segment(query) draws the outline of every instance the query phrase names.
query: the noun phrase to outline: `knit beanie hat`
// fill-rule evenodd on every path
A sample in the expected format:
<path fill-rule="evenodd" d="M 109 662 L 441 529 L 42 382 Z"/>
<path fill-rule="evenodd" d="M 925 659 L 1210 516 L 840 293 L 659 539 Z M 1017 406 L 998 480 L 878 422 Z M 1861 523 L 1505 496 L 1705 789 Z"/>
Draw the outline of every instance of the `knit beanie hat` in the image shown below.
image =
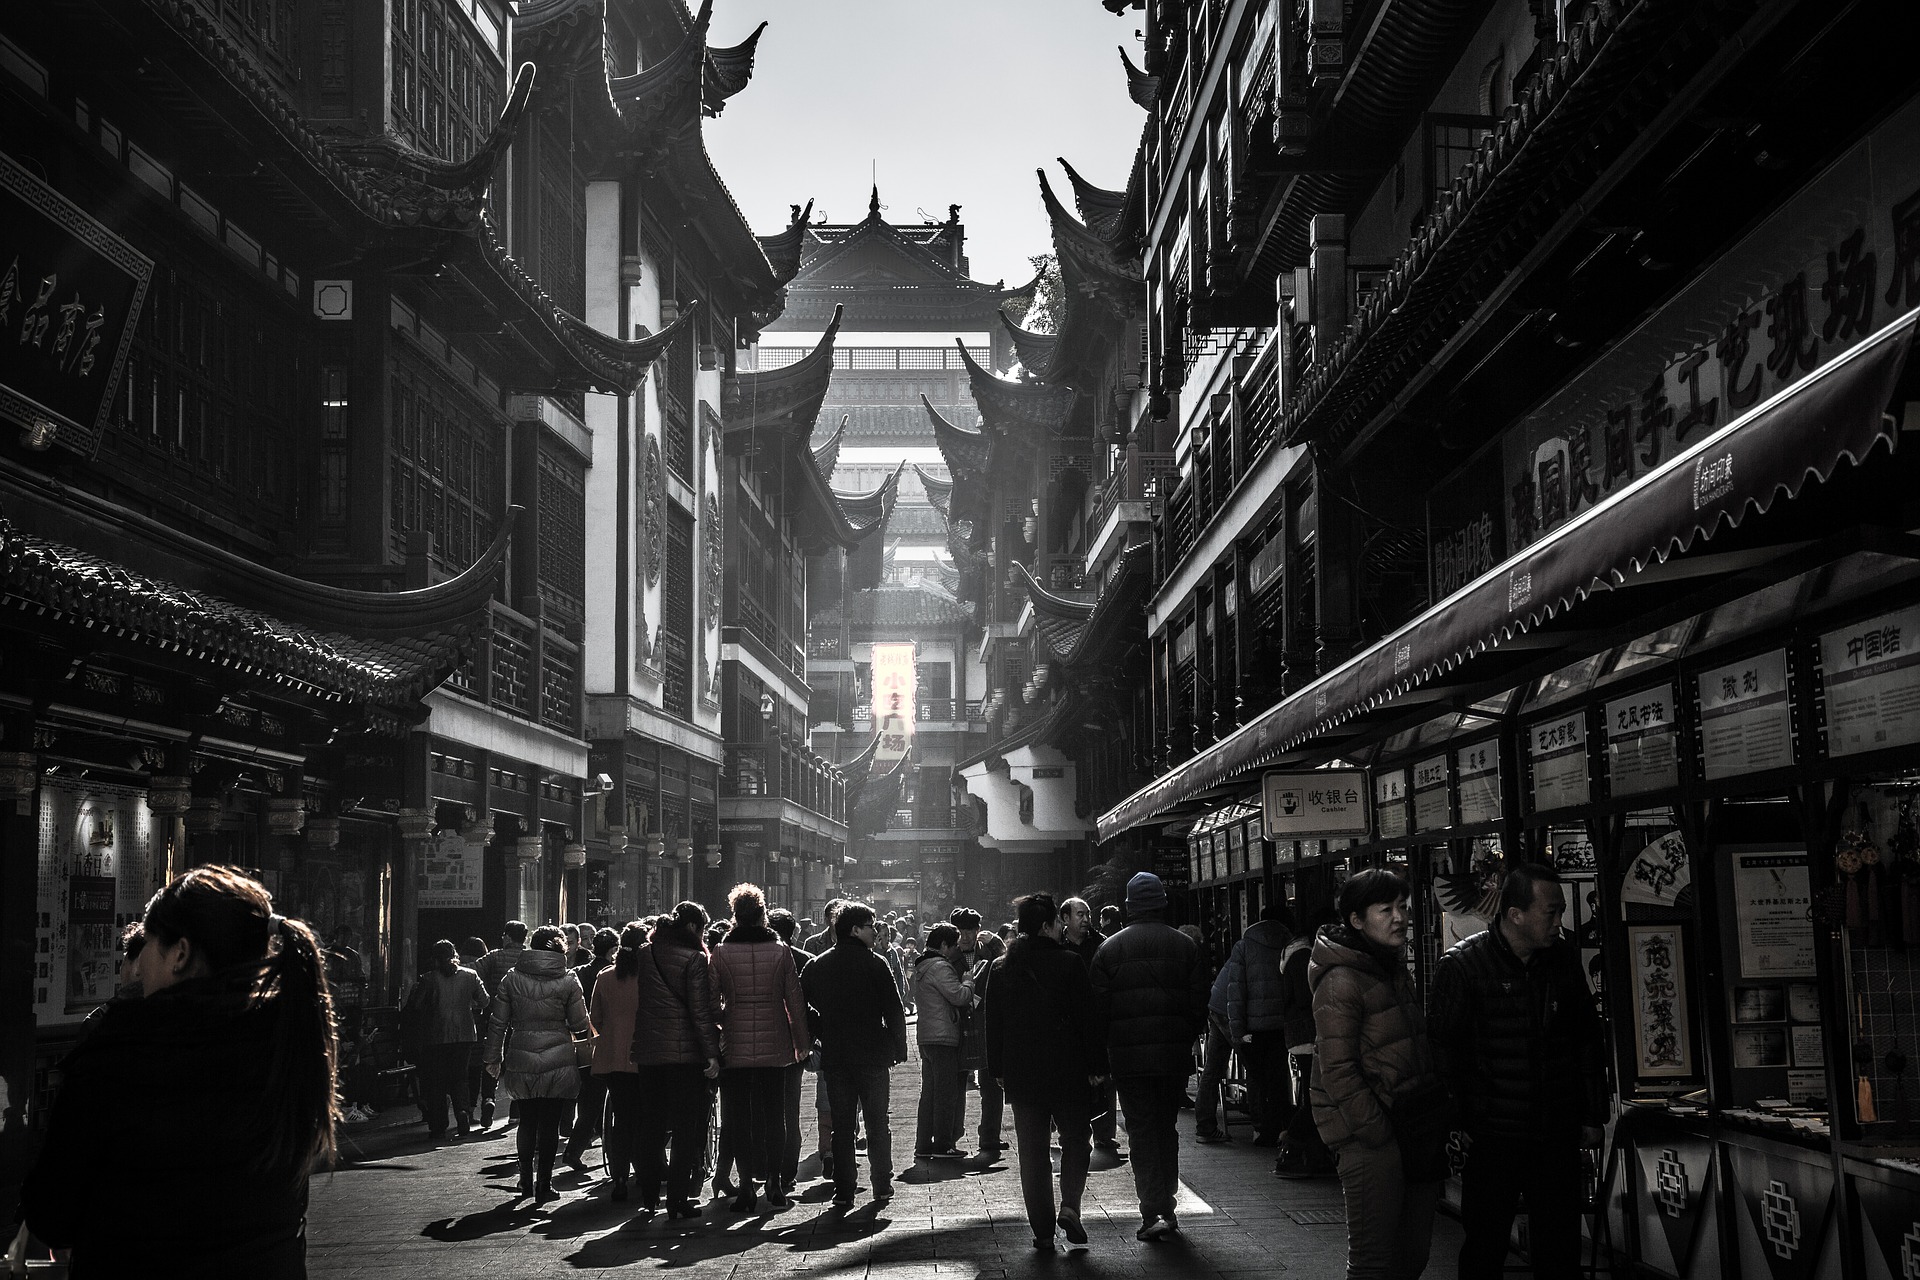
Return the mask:
<path fill-rule="evenodd" d="M 1150 872 L 1138 872 L 1129 880 L 1126 890 L 1126 906 L 1129 913 L 1165 910 L 1168 904 L 1168 898 L 1164 884 L 1158 876 Z"/>

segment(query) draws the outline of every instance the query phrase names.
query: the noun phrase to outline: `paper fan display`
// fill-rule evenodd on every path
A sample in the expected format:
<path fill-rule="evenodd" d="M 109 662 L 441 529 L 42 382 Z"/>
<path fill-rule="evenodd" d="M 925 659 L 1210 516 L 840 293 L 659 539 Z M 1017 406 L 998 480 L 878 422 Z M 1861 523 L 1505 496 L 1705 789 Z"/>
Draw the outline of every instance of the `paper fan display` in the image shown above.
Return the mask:
<path fill-rule="evenodd" d="M 1692 902 L 1690 860 L 1682 834 L 1676 828 L 1657 836 L 1634 858 L 1625 875 L 1621 895 L 1623 901 L 1665 907 L 1688 907 Z"/>

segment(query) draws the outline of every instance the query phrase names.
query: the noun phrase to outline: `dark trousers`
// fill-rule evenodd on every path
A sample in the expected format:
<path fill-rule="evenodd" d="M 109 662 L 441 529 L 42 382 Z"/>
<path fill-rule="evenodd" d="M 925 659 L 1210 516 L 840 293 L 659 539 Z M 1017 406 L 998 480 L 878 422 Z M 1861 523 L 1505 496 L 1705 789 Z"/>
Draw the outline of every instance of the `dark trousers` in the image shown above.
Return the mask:
<path fill-rule="evenodd" d="M 1314 1171 L 1332 1170 L 1334 1166 L 1333 1156 L 1318 1131 L 1309 1100 L 1309 1088 L 1315 1055 L 1311 1053 L 1291 1054 L 1291 1064 L 1295 1079 L 1296 1106 L 1286 1131 L 1286 1145 L 1292 1157 Z"/>
<path fill-rule="evenodd" d="M 1117 1086 L 1113 1078 L 1109 1077 L 1103 1085 L 1097 1087 L 1094 1098 L 1095 1113 L 1091 1125 L 1094 1141 L 1117 1146 L 1119 1111 Z"/>
<path fill-rule="evenodd" d="M 956 1146 L 960 1132 L 954 1128 L 955 1114 L 964 1103 L 958 1047 L 953 1045 L 923 1044 L 919 1046 L 922 1071 L 914 1148 L 916 1156 L 949 1149 Z"/>
<path fill-rule="evenodd" d="M 1533 1274 L 1539 1280 L 1559 1280 L 1579 1274 L 1582 1176 L 1579 1147 L 1569 1140 L 1522 1140 L 1473 1134 L 1462 1176 L 1461 1220 L 1465 1235 L 1458 1263 L 1459 1280 L 1490 1280 L 1501 1275 L 1508 1254 L 1512 1225 L 1523 1195 L 1526 1203 Z"/>
<path fill-rule="evenodd" d="M 524 1161 L 537 1156 L 542 1173 L 550 1173 L 559 1148 L 559 1133 L 562 1122 L 574 1100 L 570 1098 L 520 1098 L 519 1128 L 516 1133 L 516 1153 Z"/>
<path fill-rule="evenodd" d="M 1078 1212 L 1089 1171 L 1091 1147 L 1090 1120 L 1091 1090 L 1071 1098 L 1025 1100 L 1013 1097 L 1011 1103 L 1022 1194 L 1030 1227 L 1036 1237 L 1044 1239 L 1053 1236 L 1055 1217 L 1050 1150 L 1050 1129 L 1058 1129 L 1060 1148 L 1060 1208 Z"/>
<path fill-rule="evenodd" d="M 1232 1047 L 1230 1033 L 1224 1018 L 1210 1013 L 1208 1030 L 1204 1038 L 1203 1059 L 1196 1094 L 1196 1133 L 1209 1135 L 1221 1132 L 1223 1119 L 1222 1086 L 1231 1062 Z"/>
<path fill-rule="evenodd" d="M 607 1091 L 608 1101 L 604 1129 L 603 1161 L 608 1175 L 618 1181 L 625 1181 L 637 1165 L 642 1103 L 639 1076 L 630 1070 L 603 1074 L 600 1078 Z"/>
<path fill-rule="evenodd" d="M 780 1174 L 786 1151 L 785 1094 L 785 1069 L 777 1067 L 726 1068 L 720 1076 L 721 1138 L 737 1163 L 743 1188 L 750 1183 L 773 1183 Z"/>
<path fill-rule="evenodd" d="M 464 1123 L 471 1114 L 473 1101 L 469 1086 L 469 1064 L 478 1058 L 477 1045 L 471 1041 L 424 1045 L 417 1068 L 421 1112 L 431 1135 L 443 1135 L 449 1127 L 448 1108 L 449 1100 L 456 1123 Z"/>
<path fill-rule="evenodd" d="M 635 1162 L 644 1197 L 658 1192 L 663 1184 L 669 1201 L 692 1202 L 697 1194 L 707 1138 L 709 1098 L 701 1064 L 692 1063 L 639 1066 L 637 1073 L 638 1091 L 643 1101 L 638 1136 L 639 1148 Z M 670 1132 L 672 1137 L 670 1162 L 663 1158 Z"/>
<path fill-rule="evenodd" d="M 1005 1109 L 1005 1095 L 1000 1085 L 983 1066 L 977 1074 L 980 1102 L 979 1145 L 984 1148 L 999 1145 Z M 964 1136 L 964 1124 L 960 1132 Z"/>
<path fill-rule="evenodd" d="M 608 1091 L 605 1076 L 594 1074 L 590 1069 L 581 1069 L 581 1087 L 577 1100 L 573 1123 L 567 1146 L 569 1158 L 576 1157 L 585 1151 L 601 1134 Z"/>
<path fill-rule="evenodd" d="M 1276 1140 L 1294 1116 L 1294 1102 L 1284 1032 L 1276 1031 L 1253 1031 L 1251 1041 L 1240 1046 L 1247 1073 L 1257 1137 Z"/>
<path fill-rule="evenodd" d="M 876 1195 L 890 1187 L 893 1174 L 889 1109 L 890 1103 L 890 1068 L 884 1065 L 827 1067 L 821 1071 L 832 1110 L 832 1149 L 836 1198 L 851 1198 L 856 1185 L 857 1163 L 855 1144 L 858 1117 L 863 1113 L 866 1120 L 871 1184 Z"/>
<path fill-rule="evenodd" d="M 797 1181 L 797 1172 L 802 1148 L 801 1107 L 805 1069 L 804 1063 L 796 1063 L 790 1067 L 783 1069 L 783 1106 L 786 1123 L 785 1146 L 781 1171 L 782 1187 L 791 1188 Z"/>
<path fill-rule="evenodd" d="M 1171 1218 L 1174 1213 L 1178 1181 L 1178 1148 L 1177 1121 L 1185 1096 L 1185 1076 L 1158 1075 L 1121 1077 L 1118 1081 L 1118 1093 L 1128 1135 L 1133 1175 L 1143 1221 L 1158 1217 Z"/>

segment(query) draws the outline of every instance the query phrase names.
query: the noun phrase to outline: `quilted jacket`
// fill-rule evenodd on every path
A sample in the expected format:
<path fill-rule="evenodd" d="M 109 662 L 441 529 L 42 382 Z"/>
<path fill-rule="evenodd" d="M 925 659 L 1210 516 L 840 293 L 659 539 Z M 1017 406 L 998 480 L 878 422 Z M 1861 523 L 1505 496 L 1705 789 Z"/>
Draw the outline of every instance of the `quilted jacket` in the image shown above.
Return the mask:
<path fill-rule="evenodd" d="M 592 1067 L 594 1075 L 635 1071 L 631 1056 L 639 988 L 637 975 L 620 978 L 613 965 L 608 965 L 597 977 L 590 1002 L 593 1025 L 598 1033 Z"/>
<path fill-rule="evenodd" d="M 1387 1106 L 1439 1077 L 1428 1041 L 1424 1014 L 1404 963 L 1387 959 L 1338 926 L 1321 932 L 1314 942 L 1308 969 L 1318 1040 L 1310 1087 L 1313 1115 L 1321 1137 L 1331 1149 L 1355 1143 L 1379 1148 L 1394 1140 Z"/>
<path fill-rule="evenodd" d="M 1211 975 L 1196 942 L 1156 916 L 1140 917 L 1102 942 L 1089 971 L 1097 1021 L 1104 1028 L 1113 1074 L 1120 1077 L 1152 1075 L 1186 1076 L 1192 1072 L 1193 1041 L 1205 1027 Z"/>
<path fill-rule="evenodd" d="M 590 1023 L 584 997 L 561 952 L 527 949 L 500 982 L 494 996 L 485 1062 L 502 1064 L 498 1087 L 509 1099 L 577 1097 L 581 1081 L 571 1040 L 589 1030 Z"/>
<path fill-rule="evenodd" d="M 719 998 L 713 981 L 711 961 L 705 948 L 687 939 L 677 926 L 662 924 L 640 953 L 637 972 L 638 994 L 632 1060 L 638 1066 L 701 1063 L 720 1057 Z"/>
<path fill-rule="evenodd" d="M 1224 970 L 1228 976 L 1228 1017 L 1230 1032 L 1236 1043 L 1249 1033 L 1279 1031 L 1283 1029 L 1281 955 L 1292 935 L 1279 921 L 1261 920 L 1249 927 L 1234 946 Z"/>
<path fill-rule="evenodd" d="M 808 1055 L 811 1039 L 805 1003 L 792 951 L 769 930 L 742 926 L 734 930 L 713 950 L 712 965 L 721 1000 L 722 1064 L 728 1068 L 790 1066 Z"/>
<path fill-rule="evenodd" d="M 912 978 L 917 1017 L 916 1044 L 960 1046 L 962 1038 L 960 1020 L 962 1011 L 972 1004 L 974 993 L 974 983 L 937 951 L 928 951 L 916 958 Z"/>

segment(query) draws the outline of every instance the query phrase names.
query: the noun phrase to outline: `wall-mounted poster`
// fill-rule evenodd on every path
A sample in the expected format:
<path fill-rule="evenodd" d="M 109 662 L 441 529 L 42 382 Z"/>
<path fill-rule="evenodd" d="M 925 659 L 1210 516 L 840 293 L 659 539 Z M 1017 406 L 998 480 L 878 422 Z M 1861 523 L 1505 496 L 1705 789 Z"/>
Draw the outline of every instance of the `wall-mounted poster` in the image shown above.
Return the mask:
<path fill-rule="evenodd" d="M 1811 898 L 1806 855 L 1802 852 L 1733 853 L 1732 885 L 1740 961 L 1741 978 L 1813 977 L 1815 972 L 1813 923 L 1810 916 Z"/>
<path fill-rule="evenodd" d="M 1767 1028 L 1742 1028 L 1731 1031 L 1732 1066 L 1741 1069 L 1783 1068 L 1789 1065 L 1787 1031 L 1782 1027 Z"/>
<path fill-rule="evenodd" d="M 1448 790 L 1448 764 L 1446 755 L 1439 755 L 1419 762 L 1414 766 L 1412 779 L 1414 827 L 1419 831 L 1429 831 L 1445 829 L 1451 825 L 1451 817 Z"/>
<path fill-rule="evenodd" d="M 1790 710 L 1788 701 L 1785 650 L 1777 650 L 1701 673 L 1697 678 L 1701 720 L 1702 762 L 1705 778 L 1711 780 L 1787 766 L 1793 763 Z"/>
<path fill-rule="evenodd" d="M 1528 750 L 1532 773 L 1532 804 L 1535 813 L 1587 804 L 1590 799 L 1585 710 L 1578 711 L 1535 723 L 1528 727 Z"/>
<path fill-rule="evenodd" d="M 1683 935 L 1676 926 L 1630 926 L 1627 930 L 1635 1021 L 1636 1075 L 1643 1079 L 1683 1078 L 1693 1074 L 1684 967 Z"/>
<path fill-rule="evenodd" d="M 1671 788 L 1678 785 L 1677 727 L 1674 718 L 1673 687 L 1660 686 L 1632 696 L 1605 703 L 1610 794 L 1617 797 Z"/>
<path fill-rule="evenodd" d="M 1920 742 L 1920 607 L 1915 607 L 1823 635 L 1820 640 L 1829 755 L 1838 756 Z"/>
<path fill-rule="evenodd" d="M 1454 758 L 1459 796 L 1460 822 L 1462 826 L 1496 822 L 1502 817 L 1501 784 L 1498 740 L 1489 739 L 1455 751 Z"/>
<path fill-rule="evenodd" d="M 484 882 L 485 843 L 470 844 L 459 830 L 448 828 L 440 831 L 430 843 L 417 875 L 418 904 L 421 908 L 434 909 L 448 908 L 476 909 L 482 906 Z"/>
<path fill-rule="evenodd" d="M 1377 838 L 1390 841 L 1404 838 L 1409 832 L 1408 774 L 1404 767 L 1375 771 L 1373 782 L 1375 802 L 1374 811 Z"/>

